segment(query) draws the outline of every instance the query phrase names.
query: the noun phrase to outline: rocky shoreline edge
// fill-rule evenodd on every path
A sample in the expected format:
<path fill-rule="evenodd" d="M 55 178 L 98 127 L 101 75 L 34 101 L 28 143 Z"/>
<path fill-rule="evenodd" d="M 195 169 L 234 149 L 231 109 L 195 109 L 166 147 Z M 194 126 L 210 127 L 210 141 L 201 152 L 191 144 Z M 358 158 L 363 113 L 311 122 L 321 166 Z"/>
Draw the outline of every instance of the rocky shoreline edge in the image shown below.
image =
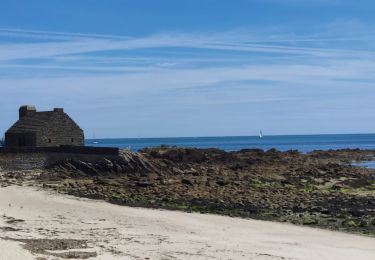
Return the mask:
<path fill-rule="evenodd" d="M 281 152 L 273 149 L 266 151 L 254 149 L 246 149 L 235 152 L 227 152 L 216 149 L 199 149 L 162 146 L 155 148 L 147 148 L 135 153 L 122 149 L 120 156 L 88 156 L 68 154 L 0 154 L 0 185 L 4 187 L 8 185 L 17 184 L 37 186 L 76 196 L 103 200 L 121 205 L 160 208 L 192 212 L 211 213 L 232 216 L 284 222 L 375 236 L 375 170 L 351 165 L 353 161 L 369 161 L 375 158 L 375 150 L 348 150 L 316 151 L 306 154 L 302 154 L 296 151 Z"/>

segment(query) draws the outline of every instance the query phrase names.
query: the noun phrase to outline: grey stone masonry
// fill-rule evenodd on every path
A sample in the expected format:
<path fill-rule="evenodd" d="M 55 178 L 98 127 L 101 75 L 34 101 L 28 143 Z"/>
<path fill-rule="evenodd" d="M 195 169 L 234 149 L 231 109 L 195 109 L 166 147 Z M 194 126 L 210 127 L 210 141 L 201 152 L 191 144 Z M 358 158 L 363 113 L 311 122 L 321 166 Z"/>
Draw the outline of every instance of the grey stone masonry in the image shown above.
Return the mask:
<path fill-rule="evenodd" d="M 53 111 L 37 112 L 35 106 L 22 106 L 19 110 L 19 120 L 5 133 L 5 147 L 11 148 L 14 147 L 47 147 L 70 146 L 84 146 L 84 133 L 82 129 L 66 114 L 62 108 L 55 108 Z"/>

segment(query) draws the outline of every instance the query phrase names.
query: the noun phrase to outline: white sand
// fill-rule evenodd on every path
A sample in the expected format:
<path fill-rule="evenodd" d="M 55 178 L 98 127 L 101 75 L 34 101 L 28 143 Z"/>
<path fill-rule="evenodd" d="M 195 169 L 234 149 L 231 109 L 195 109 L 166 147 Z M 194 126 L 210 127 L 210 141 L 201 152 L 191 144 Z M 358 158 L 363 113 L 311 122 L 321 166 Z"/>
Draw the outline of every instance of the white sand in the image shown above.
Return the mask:
<path fill-rule="evenodd" d="M 13 186 L 5 188 L 0 188 L 0 226 L 11 226 L 21 231 L 1 232 L 1 237 L 24 238 L 63 238 L 86 239 L 90 241 L 90 248 L 84 251 L 98 252 L 98 259 L 177 259 L 279 259 L 344 260 L 375 259 L 375 239 L 371 238 L 285 224 L 209 215 L 191 214 L 179 212 L 125 207 L 98 201 L 83 199 L 60 195 L 51 192 L 39 191 L 32 188 Z M 21 243 L 0 239 L 0 259 L 34 259 L 38 256 L 32 255 L 21 247 Z M 5 224 L 6 217 L 10 217 L 26 220 L 15 224 Z"/>

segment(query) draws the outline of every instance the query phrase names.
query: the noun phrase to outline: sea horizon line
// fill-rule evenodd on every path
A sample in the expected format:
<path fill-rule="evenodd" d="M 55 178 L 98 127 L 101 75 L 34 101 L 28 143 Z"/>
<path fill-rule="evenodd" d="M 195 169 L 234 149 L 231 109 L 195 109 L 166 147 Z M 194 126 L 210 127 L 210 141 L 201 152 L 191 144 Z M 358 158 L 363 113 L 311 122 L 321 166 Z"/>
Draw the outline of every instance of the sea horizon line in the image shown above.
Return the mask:
<path fill-rule="evenodd" d="M 155 137 L 107 137 L 89 138 L 85 138 L 85 140 L 104 140 L 102 139 L 108 140 L 129 139 L 179 139 L 198 138 L 196 139 L 203 138 L 235 138 L 254 137 L 256 138 L 260 136 L 256 135 L 230 135 L 218 136 L 212 135 L 214 136 L 177 136 Z M 295 136 L 299 137 L 304 136 L 348 136 L 369 135 L 375 135 L 375 133 L 332 133 L 310 134 L 268 134 L 265 132 L 263 137 L 290 137 Z"/>

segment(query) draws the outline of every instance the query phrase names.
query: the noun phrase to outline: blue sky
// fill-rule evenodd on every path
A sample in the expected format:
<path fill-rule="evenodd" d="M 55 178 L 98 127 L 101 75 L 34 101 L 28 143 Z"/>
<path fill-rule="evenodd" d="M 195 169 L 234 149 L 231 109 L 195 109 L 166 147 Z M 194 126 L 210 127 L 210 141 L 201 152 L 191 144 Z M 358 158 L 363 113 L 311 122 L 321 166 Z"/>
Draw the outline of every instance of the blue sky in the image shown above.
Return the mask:
<path fill-rule="evenodd" d="M 87 137 L 130 137 L 204 136 L 255 135 L 262 129 L 265 134 L 373 133 L 375 131 L 375 2 L 371 0 L 184 0 L 110 0 L 40 0 L 36 1 L 2 0 L 0 6 L 0 86 L 1 92 L 0 129 L 2 133 L 17 119 L 18 107 L 23 104 L 35 104 L 39 110 L 49 110 L 54 107 L 63 107 L 84 128 Z"/>

